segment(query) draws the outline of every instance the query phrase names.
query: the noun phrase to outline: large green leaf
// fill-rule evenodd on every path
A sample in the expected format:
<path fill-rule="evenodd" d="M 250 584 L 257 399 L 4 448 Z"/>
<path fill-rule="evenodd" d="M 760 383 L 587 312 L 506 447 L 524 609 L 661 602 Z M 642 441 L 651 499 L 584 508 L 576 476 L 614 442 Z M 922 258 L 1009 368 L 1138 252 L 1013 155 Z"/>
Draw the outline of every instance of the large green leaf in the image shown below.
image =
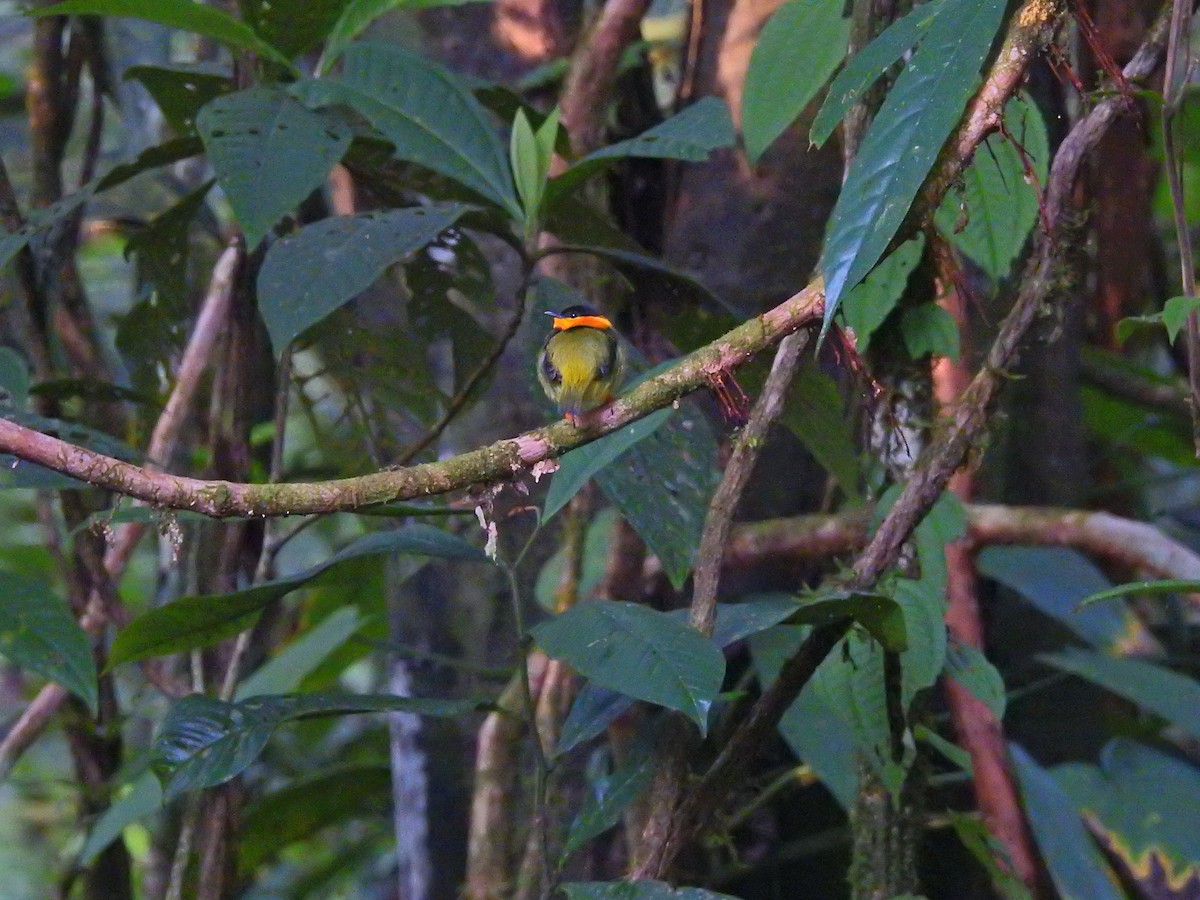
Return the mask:
<path fill-rule="evenodd" d="M 1127 738 L 1118 738 L 1108 743 L 1101 752 L 1099 766 L 1083 763 L 1057 765 L 1052 771 L 1054 778 L 1088 819 L 1094 833 L 1099 833 L 1107 851 L 1122 860 L 1126 876 L 1136 880 L 1148 896 L 1191 897 L 1200 885 L 1200 767 Z M 1175 891 L 1166 890 L 1169 884 Z"/>
<path fill-rule="evenodd" d="M 697 888 L 674 888 L 664 882 L 654 881 L 637 881 L 633 882 L 607 882 L 569 883 L 560 885 L 568 900 L 738 900 L 731 896 Z"/>
<path fill-rule="evenodd" d="M 1144 660 L 1115 658 L 1080 648 L 1069 648 L 1063 651 L 1038 655 L 1039 661 L 1093 682 L 1160 716 L 1195 739 L 1200 739 L 1200 682 Z"/>
<path fill-rule="evenodd" d="M 863 281 L 846 294 L 840 310 L 846 325 L 853 330 L 857 350 L 861 354 L 867 354 L 872 336 L 894 310 L 906 289 L 910 275 L 920 261 L 925 247 L 925 235 L 920 234 L 902 244 L 884 258 Z"/>
<path fill-rule="evenodd" d="M 510 172 L 507 152 L 484 110 L 463 82 L 421 56 L 391 44 L 367 43 L 350 45 L 343 57 L 343 70 L 335 77 L 305 81 L 295 86 L 307 104 L 347 103 L 395 145 L 395 156 L 451 178 L 503 208 L 514 220 L 524 217 Z"/>
<path fill-rule="evenodd" d="M 191 32 L 211 38 L 231 48 L 250 51 L 291 68 L 290 60 L 274 47 L 260 38 L 252 29 L 219 8 L 188 0 L 66 0 L 68 1 L 31 10 L 30 15 L 44 16 L 77 14 L 135 18 Z"/>
<path fill-rule="evenodd" d="M 457 204 L 443 204 L 325 219 L 271 245 L 258 276 L 258 293 L 261 312 L 276 352 L 281 352 L 295 338 L 371 285 L 387 268 L 425 246 L 463 215 L 467 208 Z"/>
<path fill-rule="evenodd" d="M 97 702 L 97 675 L 90 641 L 61 597 L 42 582 L 9 572 L 0 572 L 0 655 L 13 664 L 37 673 L 69 690 L 94 709 Z"/>
<path fill-rule="evenodd" d="M 821 266 L 826 288 L 825 326 L 831 323 L 845 292 L 857 285 L 873 268 L 891 242 L 977 84 L 980 68 L 991 46 L 1007 5 L 1003 0 L 945 0 L 926 37 L 906 65 L 873 122 L 848 173 L 831 219 Z"/>
<path fill-rule="evenodd" d="M 235 89 L 232 78 L 200 66 L 179 64 L 171 66 L 155 66 L 145 65 L 131 66 L 124 71 L 124 79 L 138 81 L 151 95 L 167 122 L 176 133 L 182 135 L 194 132 L 196 115 L 206 104 L 222 95 L 230 93 Z"/>
<path fill-rule="evenodd" d="M 240 700 L 259 695 L 284 693 L 293 690 L 333 652 L 364 626 L 365 622 L 355 607 L 344 607 L 335 611 L 265 662 L 238 686 L 234 699 Z"/>
<path fill-rule="evenodd" d="M 722 685 L 726 660 L 717 645 L 671 615 L 637 604 L 615 601 L 584 601 L 531 630 L 536 642 L 550 656 L 564 661 L 596 684 L 636 698 L 683 712 L 705 732 L 709 711 Z"/>
<path fill-rule="evenodd" d="M 600 470 L 594 477 L 601 490 L 618 508 L 662 564 L 664 572 L 676 587 L 681 587 L 691 570 L 699 543 L 709 502 L 719 480 L 716 440 L 709 422 L 695 404 L 684 402 L 664 425 L 634 445 L 614 463 Z"/>
<path fill-rule="evenodd" d="M 548 520 L 566 505 L 593 476 L 620 457 L 635 444 L 652 434 L 672 416 L 672 409 L 666 408 L 657 411 L 599 439 L 568 452 L 559 458 L 559 467 L 554 475 L 547 493 L 543 509 L 543 521 Z"/>
<path fill-rule="evenodd" d="M 855 439 L 855 425 L 848 414 L 836 381 L 820 370 L 813 360 L 802 365 L 793 380 L 780 421 L 797 436 L 819 464 L 831 474 L 847 497 L 856 498 L 860 496 L 861 469 Z"/>
<path fill-rule="evenodd" d="M 265 41 L 278 48 L 285 56 L 292 58 L 309 49 L 326 37 L 349 0 L 238 0 L 244 20 Z"/>
<path fill-rule="evenodd" d="M 264 607 L 306 584 L 340 563 L 365 555 L 406 554 L 472 562 L 487 562 L 481 551 L 455 536 L 427 525 L 413 524 L 399 530 L 378 532 L 361 537 L 327 560 L 300 573 L 229 594 L 186 597 L 153 610 L 132 621 L 115 639 L 110 655 L 110 666 L 155 656 L 206 646 L 244 630 Z"/>
<path fill-rule="evenodd" d="M 476 700 L 437 700 L 387 695 L 361 695 L 327 692 L 310 694 L 262 695 L 231 704 L 205 695 L 193 694 L 177 702 L 166 715 L 154 740 L 151 753 L 151 767 L 163 785 L 165 801 L 169 801 L 185 792 L 215 786 L 240 774 L 256 760 L 275 729 L 286 722 L 306 718 L 376 712 L 399 711 L 417 715 L 454 717 L 482 707 Z"/>
<path fill-rule="evenodd" d="M 1118 650 L 1145 628 L 1126 607 L 1111 605 L 1078 606 L 1088 597 L 1108 588 L 1112 585 L 1093 563 L 1074 549 L 1018 546 L 1005 547 L 987 547 L 977 558 L 978 571 L 1018 593 L 1043 613 L 1056 619 L 1071 629 L 1084 640 L 1101 649 Z"/>
<path fill-rule="evenodd" d="M 339 161 L 349 147 L 352 135 L 348 126 L 332 116 L 312 112 L 278 87 L 257 86 L 219 97 L 206 104 L 196 116 L 196 125 L 220 184 L 246 234 L 247 247 L 252 250 L 281 218 L 324 183 L 331 168 Z"/>
<path fill-rule="evenodd" d="M 1055 886 L 1060 896 L 1069 900 L 1124 900 L 1125 896 L 1103 856 L 1092 840 L 1072 802 L 1050 773 L 1029 756 L 1020 745 L 1010 744 L 1009 749 L 1018 777 L 1028 821 Z"/>
<path fill-rule="evenodd" d="M 790 0 L 777 9 L 766 23 L 754 47 L 745 80 L 742 109 L 742 127 L 747 157 L 755 164 L 770 145 L 800 114 L 821 89 L 845 56 L 850 32 L 850 20 L 842 17 L 846 6 L 838 0 Z"/>
<path fill-rule="evenodd" d="M 810 767 L 845 810 L 853 806 L 858 780 L 854 734 L 844 717 L 829 707 L 810 681 L 783 715 L 778 726 L 779 733 L 793 753 Z M 810 632 L 806 626 L 781 625 L 755 635 L 750 640 L 753 661 L 761 684 L 765 687 L 775 681 L 785 661 L 793 655 Z"/>
<path fill-rule="evenodd" d="M 151 771 L 145 771 L 130 784 L 128 791 L 110 804 L 95 822 L 80 853 L 79 859 L 80 865 L 87 865 L 123 833 L 125 828 L 151 815 L 161 808 L 162 800 L 162 790 L 159 782 Z"/>
<path fill-rule="evenodd" d="M 912 359 L 917 360 L 926 355 L 943 356 L 953 361 L 957 360 L 959 353 L 959 335 L 957 323 L 951 314 L 935 302 L 931 301 L 906 310 L 901 319 L 901 330 L 907 351 Z"/>
<path fill-rule="evenodd" d="M 490 0 L 349 0 L 345 5 L 340 16 L 329 32 L 325 47 L 325 60 L 332 62 L 361 33 L 376 19 L 395 9 L 412 10 L 443 6 L 454 6 L 477 2 L 490 2 Z"/>
<path fill-rule="evenodd" d="M 621 159 L 631 157 L 675 159 L 696 162 L 706 161 L 714 150 L 732 145 L 736 137 L 725 101 L 713 97 L 706 97 L 637 137 L 614 144 L 594 152 L 578 161 L 565 172 L 550 181 L 547 187 L 543 203 L 545 209 L 551 210 L 562 197 L 570 193 L 583 182 Z"/>
<path fill-rule="evenodd" d="M 655 774 L 655 757 L 648 753 L 635 753 L 623 766 L 610 774 L 603 775 L 591 781 L 580 811 L 570 825 L 561 853 L 560 866 L 573 853 L 591 839 L 617 825 L 626 808 L 649 788 Z"/>
<path fill-rule="evenodd" d="M 1006 136 L 998 133 L 991 135 L 963 174 L 961 186 L 948 192 L 935 216 L 937 226 L 953 245 L 983 268 L 994 279 L 1006 278 L 1039 215 L 1038 191 L 1045 184 L 1050 153 L 1044 120 L 1036 105 L 1026 96 L 1011 99 L 1005 109 L 1004 120 Z M 1025 164 L 1017 144 L 1024 149 L 1035 179 L 1027 178 Z"/>
<path fill-rule="evenodd" d="M 718 604 L 712 639 L 718 646 L 723 648 L 764 631 L 796 613 L 800 608 L 797 598 L 790 594 L 766 594 L 735 604 Z M 634 704 L 634 698 L 588 681 L 582 688 L 574 701 L 562 728 L 556 748 L 556 755 L 563 755 L 579 744 L 599 734 Z M 687 619 L 687 610 L 680 609 L 668 613 L 682 623 Z"/>
<path fill-rule="evenodd" d="M 391 771 L 387 765 L 362 764 L 338 768 L 300 780 L 264 796 L 246 810 L 238 840 L 238 869 L 248 875 L 289 845 L 313 835 L 325 827 L 357 818 L 384 816 L 391 805 Z"/>
<path fill-rule="evenodd" d="M 809 133 L 812 144 L 823 145 L 852 106 L 863 99 L 866 91 L 913 46 L 922 38 L 942 4 L 943 0 L 932 0 L 918 6 L 892 24 L 851 58 L 832 83 L 822 106 L 814 120 Z"/>

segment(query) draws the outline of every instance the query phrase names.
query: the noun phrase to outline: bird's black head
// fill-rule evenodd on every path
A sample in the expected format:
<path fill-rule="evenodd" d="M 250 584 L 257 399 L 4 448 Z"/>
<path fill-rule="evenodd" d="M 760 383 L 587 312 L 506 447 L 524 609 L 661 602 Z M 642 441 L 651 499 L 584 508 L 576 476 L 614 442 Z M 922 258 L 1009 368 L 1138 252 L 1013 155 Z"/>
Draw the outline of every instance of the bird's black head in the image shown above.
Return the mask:
<path fill-rule="evenodd" d="M 553 320 L 553 330 L 557 332 L 580 327 L 594 328 L 605 330 L 612 328 L 610 320 L 589 305 L 581 304 L 568 307 L 561 312 L 546 311 L 546 315 L 551 316 Z"/>
<path fill-rule="evenodd" d="M 601 314 L 593 307 L 586 304 L 578 304 L 565 308 L 560 312 L 548 311 L 544 314 L 556 319 L 570 319 L 599 316 Z"/>

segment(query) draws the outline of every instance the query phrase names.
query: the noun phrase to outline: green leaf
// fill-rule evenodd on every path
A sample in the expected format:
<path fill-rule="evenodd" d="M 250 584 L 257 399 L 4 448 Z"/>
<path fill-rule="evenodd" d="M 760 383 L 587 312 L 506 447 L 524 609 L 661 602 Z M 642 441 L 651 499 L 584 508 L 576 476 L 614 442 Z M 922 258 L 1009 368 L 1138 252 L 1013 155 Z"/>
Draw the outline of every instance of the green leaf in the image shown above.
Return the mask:
<path fill-rule="evenodd" d="M 296 689 L 306 676 L 318 668 L 325 659 L 366 624 L 355 607 L 344 607 L 335 611 L 265 662 L 238 686 L 234 699 L 240 700 L 259 695 L 287 693 Z"/>
<path fill-rule="evenodd" d="M 1164 881 L 1171 885 L 1200 882 L 1200 769 L 1185 761 L 1124 737 L 1110 741 L 1100 753 L 1100 766 L 1083 763 L 1066 763 L 1051 770 L 1055 779 L 1080 811 L 1087 815 L 1094 833 L 1099 832 L 1106 850 L 1122 860 L 1127 875 L 1136 879 L 1146 896 L 1187 896 L 1187 889 L 1178 894 L 1156 894 Z"/>
<path fill-rule="evenodd" d="M 101 192 L 109 190 L 120 185 L 149 170 L 173 164 L 182 160 L 198 155 L 203 152 L 203 143 L 196 136 L 185 136 L 170 140 L 142 151 L 133 159 L 115 166 L 95 182 L 95 190 Z"/>
<path fill-rule="evenodd" d="M 544 204 L 550 209 L 564 196 L 571 193 L 583 182 L 621 159 L 630 157 L 674 159 L 696 162 L 706 161 L 714 150 L 734 145 L 735 133 L 726 102 L 714 97 L 705 97 L 674 116 L 634 138 L 605 147 L 584 157 L 548 184 Z"/>
<path fill-rule="evenodd" d="M 1050 773 L 1033 760 L 1020 745 L 1010 744 L 1009 749 L 1018 776 L 1025 809 L 1031 829 L 1059 895 L 1072 900 L 1124 900 L 1126 895 L 1120 888 L 1105 859 L 1092 840 L 1071 801 Z"/>
<path fill-rule="evenodd" d="M 1005 0 L 946 0 L 923 41 L 901 73 L 871 125 L 852 164 L 832 214 L 821 267 L 826 287 L 825 328 L 831 323 L 845 292 L 857 285 L 877 263 L 892 240 L 976 86 L 981 65 L 990 48 L 1006 8 Z"/>
<path fill-rule="evenodd" d="M 1082 600 L 1111 587 L 1107 579 L 1091 561 L 1076 551 L 1064 548 L 1018 546 L 985 548 L 976 558 L 980 573 L 1014 590 L 1043 613 L 1063 623 L 1085 641 L 1101 649 L 1117 650 L 1141 635 L 1145 628 L 1128 609 L 1112 606 L 1091 606 L 1079 610 Z"/>
<path fill-rule="evenodd" d="M 515 191 L 507 154 L 484 109 L 461 80 L 415 53 L 390 44 L 364 43 L 351 45 L 345 52 L 343 70 L 335 77 L 300 82 L 295 88 L 308 106 L 342 102 L 354 108 L 395 146 L 395 156 L 449 177 L 504 209 L 514 220 L 521 221 L 524 215 Z"/>
<path fill-rule="evenodd" d="M 1006 695 L 1003 679 L 999 672 L 980 650 L 972 646 L 954 641 L 949 644 L 945 661 L 945 673 L 986 705 L 999 722 L 1003 720 L 1006 703 Z"/>
<path fill-rule="evenodd" d="M 726 662 L 718 646 L 672 616 L 637 604 L 615 601 L 584 601 L 532 629 L 532 636 L 549 656 L 561 659 L 595 683 L 633 697 L 683 712 L 705 733 L 709 711 L 722 685 Z"/>
<path fill-rule="evenodd" d="M 260 310 L 277 353 L 282 351 L 290 342 L 371 285 L 389 267 L 425 246 L 463 215 L 467 208 L 454 203 L 324 219 L 272 244 L 259 272 L 258 287 Z"/>
<path fill-rule="evenodd" d="M 560 866 L 564 865 L 568 857 L 588 841 L 617 825 L 626 808 L 648 789 L 653 780 L 655 771 L 655 759 L 652 754 L 640 753 L 616 771 L 598 778 L 589 785 L 581 809 L 571 824 L 561 852 Z"/>
<path fill-rule="evenodd" d="M 187 274 L 191 245 L 190 235 L 192 223 L 205 207 L 207 195 L 214 182 L 210 180 L 184 196 L 176 203 L 133 234 L 126 243 L 124 254 L 126 258 L 136 257 L 139 287 L 156 294 L 155 301 L 172 321 L 170 331 L 179 332 L 178 323 L 189 315 Z M 178 349 L 169 338 L 168 329 L 146 329 L 135 316 L 122 317 L 116 342 L 123 353 L 132 357 L 131 349 L 139 348 L 138 338 L 151 342 L 156 352 L 150 360 L 147 353 L 136 361 L 154 369 L 153 378 L 156 383 L 170 355 Z M 133 341 L 123 326 L 139 321 L 138 335 Z"/>
<path fill-rule="evenodd" d="M 553 477 L 544 503 L 542 521 L 547 521 L 565 506 L 594 475 L 617 460 L 635 444 L 651 435 L 671 417 L 673 411 L 669 408 L 663 408 L 599 439 L 568 452 L 559 458 L 559 467 Z"/>
<path fill-rule="evenodd" d="M 347 0 L 239 0 L 244 21 L 264 40 L 277 48 L 288 58 L 293 58 L 310 49 L 324 38 L 343 11 Z"/>
<path fill-rule="evenodd" d="M 790 0 L 775 11 L 764 26 L 754 47 L 745 79 L 742 110 L 742 127 L 747 157 L 755 164 L 769 146 L 803 111 L 838 67 L 846 53 L 851 27 L 850 19 L 843 18 L 844 5 L 836 0 Z"/>
<path fill-rule="evenodd" d="M 791 623 L 817 626 L 831 623 L 840 619 L 850 618 L 859 623 L 885 648 L 899 652 L 905 649 L 907 642 L 905 622 L 903 611 L 895 599 L 881 594 L 835 591 L 820 594 L 811 599 L 802 599 L 795 613 L 788 618 Z"/>
<path fill-rule="evenodd" d="M 238 870 L 247 876 L 288 846 L 311 836 L 331 825 L 365 817 L 382 817 L 391 806 L 391 771 L 387 765 L 362 764 L 338 768 L 299 780 L 262 797 L 245 811 L 238 842 Z"/>
<path fill-rule="evenodd" d="M 90 641 L 63 599 L 46 584 L 11 572 L 0 572 L 0 655 L 16 666 L 35 672 L 72 692 L 94 711 L 97 704 L 97 675 Z"/>
<path fill-rule="evenodd" d="M 668 884 L 657 881 L 637 881 L 633 882 L 605 882 L 567 883 L 560 886 L 568 900 L 738 900 L 730 895 L 721 894 L 697 888 L 673 888 Z"/>
<path fill-rule="evenodd" d="M 455 717 L 482 707 L 476 700 L 437 700 L 387 695 L 358 695 L 333 692 L 297 695 L 264 695 L 233 703 L 198 694 L 189 695 L 176 703 L 166 715 L 154 740 L 151 753 L 151 767 L 163 785 L 164 801 L 169 802 L 183 793 L 222 784 L 245 770 L 257 759 L 275 729 L 287 722 L 302 718 L 393 711 L 440 717 Z"/>
<path fill-rule="evenodd" d="M 991 135 L 963 174 L 961 188 L 948 192 L 935 216 L 937 226 L 950 242 L 996 280 L 1006 277 L 1039 216 L 1038 192 L 1045 183 L 1050 153 L 1044 120 L 1036 105 L 1027 96 L 1012 98 L 1005 108 L 1005 130 L 1012 140 L 999 133 Z M 1037 182 L 1026 178 L 1024 160 L 1014 141 L 1023 147 Z"/>
<path fill-rule="evenodd" d="M 471 562 L 487 562 L 482 552 L 451 534 L 423 524 L 414 524 L 398 530 L 378 532 L 361 537 L 324 562 L 297 574 L 228 594 L 185 597 L 151 611 L 135 619 L 118 634 L 110 654 L 109 668 L 128 662 L 205 646 L 238 633 L 250 625 L 262 609 L 341 563 L 361 556 L 398 553 Z"/>
<path fill-rule="evenodd" d="M 232 92 L 236 89 L 231 78 L 200 66 L 179 64 L 171 66 L 136 65 L 125 69 L 123 78 L 140 82 L 158 106 L 170 127 L 179 135 L 194 134 L 196 116 L 202 107 L 218 97 Z"/>
<path fill-rule="evenodd" d="M 9 406 L 19 410 L 26 408 L 29 398 L 31 381 L 28 364 L 23 356 L 14 349 L 7 347 L 0 347 L 0 405 Z"/>
<path fill-rule="evenodd" d="M 963 845 L 984 868 L 1004 900 L 1035 900 L 1026 885 L 1017 877 L 1005 845 L 992 835 L 980 817 L 954 812 L 950 812 L 950 822 Z"/>
<path fill-rule="evenodd" d="M 927 355 L 948 357 L 952 361 L 957 361 L 959 353 L 959 334 L 957 324 L 952 315 L 936 303 L 929 302 L 905 311 L 901 321 L 901 329 L 909 355 L 915 360 Z"/>
<path fill-rule="evenodd" d="M 1165 302 L 1162 313 L 1162 322 L 1166 328 L 1169 340 L 1174 343 L 1180 331 L 1185 326 L 1189 315 L 1200 309 L 1200 297 L 1177 296 L 1170 298 Z"/>
<path fill-rule="evenodd" d="M 1119 659 L 1080 648 L 1069 648 L 1062 651 L 1037 655 L 1039 661 L 1092 682 L 1163 718 L 1192 737 L 1200 740 L 1200 682 L 1144 660 L 1128 658 Z"/>
<path fill-rule="evenodd" d="M 798 697 L 785 712 L 778 726 L 779 733 L 796 757 L 809 766 L 845 810 L 853 807 L 858 781 L 855 737 L 845 718 L 827 705 L 823 697 L 810 680 Z M 784 662 L 794 654 L 811 630 L 804 626 L 780 625 L 751 637 L 752 656 L 760 684 L 765 687 L 775 681 Z"/>
<path fill-rule="evenodd" d="M 943 0 L 933 0 L 916 7 L 892 24 L 853 56 L 833 81 L 822 106 L 812 124 L 810 131 L 810 141 L 816 145 L 823 145 L 853 105 L 862 100 L 867 90 L 893 65 L 922 38 L 942 5 Z"/>
<path fill-rule="evenodd" d="M 350 128 L 338 119 L 310 111 L 279 88 L 257 86 L 211 100 L 196 116 L 196 125 L 220 184 L 246 234 L 247 248 L 252 251 L 273 226 L 323 184 L 330 170 L 344 156 L 352 137 Z"/>
<path fill-rule="evenodd" d="M 893 311 L 906 289 L 910 274 L 920 261 L 924 250 L 925 238 L 923 233 L 902 244 L 880 262 L 864 280 L 847 294 L 841 306 L 841 314 L 847 326 L 853 330 L 857 349 L 860 354 L 868 353 L 871 337 Z"/>
<path fill-rule="evenodd" d="M 555 754 L 561 756 L 580 744 L 596 736 L 634 704 L 634 697 L 587 682 L 583 686 L 572 705 L 556 745 Z M 797 611 L 798 599 L 790 594 L 769 594 L 734 604 L 718 604 L 712 641 L 722 648 L 771 628 Z M 688 611 L 680 609 L 667 614 L 681 623 L 686 623 Z"/>
<path fill-rule="evenodd" d="M 536 214 L 544 184 L 544 176 L 541 170 L 538 147 L 534 133 L 527 117 L 522 109 L 518 109 L 513 122 L 510 139 L 510 163 L 512 168 L 517 191 L 525 211 L 525 220 L 528 229 L 536 220 Z"/>
<path fill-rule="evenodd" d="M 344 7 L 340 16 L 329 32 L 325 47 L 324 57 L 326 61 L 326 69 L 344 50 L 361 33 L 376 19 L 395 9 L 414 10 L 447 6 L 455 6 L 478 2 L 490 2 L 490 0 L 350 0 Z"/>
<path fill-rule="evenodd" d="M 33 9 L 28 15 L 40 16 L 76 14 L 134 18 L 155 23 L 209 37 L 231 48 L 250 51 L 279 63 L 292 71 L 290 60 L 274 47 L 260 39 L 251 28 L 220 9 L 190 0 L 68 0 L 62 3 Z"/>
<path fill-rule="evenodd" d="M 1122 598 L 1132 595 L 1152 595 L 1200 592 L 1200 580 L 1192 580 L 1188 579 L 1174 580 L 1167 579 L 1146 581 L 1131 582 L 1091 594 L 1080 601 L 1077 608 L 1082 608 L 1096 602 Z"/>
<path fill-rule="evenodd" d="M 861 471 L 852 418 L 848 415 L 837 382 L 819 369 L 814 360 L 805 362 L 797 372 L 787 396 L 781 421 L 804 445 L 820 465 L 833 476 L 846 496 L 853 499 L 860 496 Z"/>
<path fill-rule="evenodd" d="M 130 826 L 156 812 L 162 805 L 162 788 L 152 772 L 146 771 L 132 782 L 128 791 L 104 810 L 93 826 L 80 852 L 79 865 L 88 865 Z"/>

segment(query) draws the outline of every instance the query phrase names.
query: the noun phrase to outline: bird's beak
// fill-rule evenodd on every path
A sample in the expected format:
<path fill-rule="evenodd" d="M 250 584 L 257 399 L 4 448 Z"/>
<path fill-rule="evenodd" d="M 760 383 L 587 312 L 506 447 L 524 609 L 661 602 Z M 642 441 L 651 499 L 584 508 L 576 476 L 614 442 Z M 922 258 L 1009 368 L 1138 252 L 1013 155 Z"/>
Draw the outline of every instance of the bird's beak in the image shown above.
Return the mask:
<path fill-rule="evenodd" d="M 544 315 L 554 318 L 560 318 L 561 314 L 557 312 L 551 311 L 544 311 Z"/>

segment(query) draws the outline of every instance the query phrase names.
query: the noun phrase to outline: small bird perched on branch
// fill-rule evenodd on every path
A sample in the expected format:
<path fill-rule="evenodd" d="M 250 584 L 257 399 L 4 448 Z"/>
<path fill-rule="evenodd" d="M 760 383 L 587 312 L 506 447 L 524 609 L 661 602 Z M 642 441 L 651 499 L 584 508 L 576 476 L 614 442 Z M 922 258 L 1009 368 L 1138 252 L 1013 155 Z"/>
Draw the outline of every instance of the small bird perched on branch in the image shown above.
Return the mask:
<path fill-rule="evenodd" d="M 548 398 L 557 405 L 558 412 L 574 424 L 578 424 L 583 414 L 611 401 L 619 388 L 625 372 L 625 356 L 618 336 L 610 320 L 588 305 L 575 305 L 558 312 L 546 312 L 553 320 L 552 331 L 544 343 L 538 358 L 537 372 L 540 383 Z"/>

